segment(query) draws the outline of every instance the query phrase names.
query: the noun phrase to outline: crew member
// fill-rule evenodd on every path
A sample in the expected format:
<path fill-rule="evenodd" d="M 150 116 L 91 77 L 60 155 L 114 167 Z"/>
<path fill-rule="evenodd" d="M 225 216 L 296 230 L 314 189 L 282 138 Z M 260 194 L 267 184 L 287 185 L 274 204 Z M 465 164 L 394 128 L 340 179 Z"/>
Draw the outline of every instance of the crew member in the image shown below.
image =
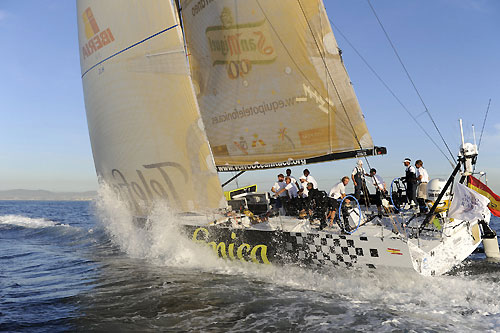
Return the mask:
<path fill-rule="evenodd" d="M 351 176 L 355 189 L 355 196 L 357 200 L 360 200 L 361 195 L 361 191 L 366 199 L 365 205 L 369 207 L 369 193 L 366 186 L 365 175 L 368 176 L 363 167 L 363 161 L 359 159 L 356 166 L 353 170 Z"/>
<path fill-rule="evenodd" d="M 315 218 L 320 220 L 320 225 L 319 230 L 321 230 L 327 226 L 326 221 L 326 213 L 328 206 L 328 199 L 325 192 L 314 188 L 313 182 L 307 183 L 308 194 L 306 208 L 309 212 L 311 222 Z"/>
<path fill-rule="evenodd" d="M 345 189 L 345 185 L 346 187 L 350 179 L 346 176 L 343 176 L 340 182 L 333 186 L 331 190 L 330 189 L 329 197 L 336 199 L 342 199 L 346 196 Z"/>
<path fill-rule="evenodd" d="M 302 198 L 307 198 L 308 194 L 307 183 L 306 178 L 305 176 L 301 176 L 299 179 L 301 186 L 300 190 L 299 191 L 299 196 Z"/>
<path fill-rule="evenodd" d="M 416 176 L 418 184 L 417 195 L 417 204 L 418 202 L 420 212 L 423 213 L 427 212 L 427 207 L 425 201 L 427 198 L 427 184 L 429 181 L 429 176 L 426 170 L 423 166 L 422 160 L 418 160 L 415 162 L 416 172 Z"/>
<path fill-rule="evenodd" d="M 275 193 L 276 196 L 286 196 L 287 194 L 288 193 L 284 193 L 281 190 L 285 188 L 286 184 L 284 181 L 284 175 L 282 174 L 277 175 L 278 179 L 271 189 L 272 192 Z M 277 193 L 280 192 L 279 194 Z"/>
<path fill-rule="evenodd" d="M 291 169 L 286 169 L 286 176 L 291 178 L 291 183 L 297 187 L 297 189 L 298 191 L 301 187 L 297 181 L 291 174 Z"/>
<path fill-rule="evenodd" d="M 339 204 L 338 200 L 344 199 L 346 197 L 345 188 L 349 181 L 349 177 L 346 176 L 342 177 L 340 182 L 333 186 L 329 194 L 330 201 L 329 210 L 327 217 L 328 220 L 330 221 L 329 226 L 333 226 L 333 222 L 335 218 Z M 349 199 L 345 199 L 345 203 L 347 204 L 351 201 Z M 341 229 L 345 229 L 341 224 L 338 220 Z"/>
<path fill-rule="evenodd" d="M 403 177 L 403 179 L 406 183 L 406 193 L 408 202 L 412 208 L 416 206 L 416 182 L 417 184 L 416 172 L 415 168 L 411 165 L 411 159 L 407 158 L 403 161 L 404 166 L 406 167 L 405 172 L 405 177 Z"/>
<path fill-rule="evenodd" d="M 382 199 L 384 199 L 387 192 L 386 186 L 385 182 L 381 176 L 376 174 L 376 170 L 377 169 L 374 168 L 370 169 L 370 176 L 372 180 L 374 186 L 376 190 L 376 200 L 375 204 L 377 205 L 378 214 L 381 218 L 382 212 Z"/>
<path fill-rule="evenodd" d="M 271 190 L 274 194 L 276 198 L 276 208 L 278 208 L 280 212 L 284 214 L 284 211 L 282 207 L 282 202 L 281 197 L 286 197 L 287 193 L 281 190 L 285 188 L 286 184 L 284 181 L 284 175 L 279 173 L 277 182 L 275 183 L 271 189 Z"/>
<path fill-rule="evenodd" d="M 287 193 L 287 199 L 286 201 L 284 198 L 280 198 L 284 201 L 284 206 L 287 214 L 295 213 L 298 208 L 297 201 L 298 191 L 296 185 L 292 184 L 291 179 L 292 178 L 287 176 L 285 179 L 286 186 L 279 191 L 278 190 L 277 195 L 281 195 L 283 193 Z"/>
<path fill-rule="evenodd" d="M 309 171 L 308 169 L 304 169 L 303 174 L 306 178 L 306 182 L 308 183 L 312 183 L 314 189 L 318 189 L 318 185 L 316 181 L 313 176 L 311 176 Z"/>

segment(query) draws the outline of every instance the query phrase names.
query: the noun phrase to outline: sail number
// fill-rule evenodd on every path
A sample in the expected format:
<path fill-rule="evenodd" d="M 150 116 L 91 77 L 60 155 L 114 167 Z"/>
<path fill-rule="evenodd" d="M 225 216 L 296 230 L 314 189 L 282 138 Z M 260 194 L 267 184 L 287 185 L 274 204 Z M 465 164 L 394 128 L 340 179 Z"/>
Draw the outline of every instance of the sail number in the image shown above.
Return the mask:
<path fill-rule="evenodd" d="M 227 70 L 228 76 L 231 79 L 236 79 L 239 77 L 243 77 L 249 73 L 252 67 L 252 65 L 251 61 L 247 59 L 242 59 L 244 60 L 233 61 L 229 61 L 227 66 Z"/>

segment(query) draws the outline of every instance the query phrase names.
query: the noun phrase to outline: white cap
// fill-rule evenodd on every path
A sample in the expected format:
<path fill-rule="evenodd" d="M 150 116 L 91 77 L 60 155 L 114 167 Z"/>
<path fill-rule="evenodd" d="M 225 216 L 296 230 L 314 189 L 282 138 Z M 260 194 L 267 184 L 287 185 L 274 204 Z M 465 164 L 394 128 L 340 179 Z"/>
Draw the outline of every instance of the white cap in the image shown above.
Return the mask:
<path fill-rule="evenodd" d="M 363 163 L 363 161 L 362 160 L 358 160 L 357 163 L 358 165 L 362 165 Z"/>
<path fill-rule="evenodd" d="M 406 162 L 411 163 L 411 159 L 407 158 L 404 158 L 406 159 L 402 162 L 405 163 Z"/>
<path fill-rule="evenodd" d="M 300 175 L 299 180 L 306 180 L 306 177 L 305 176 L 301 176 Z"/>

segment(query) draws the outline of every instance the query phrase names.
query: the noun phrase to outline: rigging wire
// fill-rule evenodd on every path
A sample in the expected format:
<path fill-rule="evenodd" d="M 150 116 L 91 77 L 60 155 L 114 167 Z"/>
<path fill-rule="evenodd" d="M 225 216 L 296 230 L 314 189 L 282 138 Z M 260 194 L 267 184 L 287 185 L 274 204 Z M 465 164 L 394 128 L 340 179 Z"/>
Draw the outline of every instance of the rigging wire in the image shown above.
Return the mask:
<path fill-rule="evenodd" d="M 403 68 L 407 76 L 419 98 L 421 102 L 424 107 L 426 113 L 427 113 L 435 128 L 453 159 L 454 159 L 454 156 L 436 124 L 425 103 L 411 76 L 408 71 L 402 60 L 393 43 L 384 27 L 375 10 L 370 1 L 371 0 L 367 0 L 367 2 L 378 22 L 394 52 L 399 61 Z"/>
<path fill-rule="evenodd" d="M 330 109 L 330 105 L 328 105 L 328 129 L 329 137 L 331 136 L 332 130 L 331 122 L 332 122 Z M 326 95 L 328 99 L 329 101 L 330 99 L 330 95 L 329 86 L 330 85 L 326 84 Z M 323 21 L 321 17 L 320 18 L 319 22 L 320 26 L 320 29 L 323 30 Z M 328 71 L 326 67 L 325 69 L 325 82 L 327 82 L 328 76 Z M 329 148 L 331 152 L 333 149 L 332 144 L 332 140 L 329 140 Z"/>
<path fill-rule="evenodd" d="M 266 20 L 278 39 L 291 60 L 297 69 L 304 78 L 310 85 L 311 87 L 315 89 L 315 91 L 319 91 L 302 70 L 299 65 L 295 60 L 290 51 L 285 44 L 278 33 L 278 32 L 272 23 L 264 10 L 261 5 L 259 0 L 256 0 L 256 2 L 263 14 Z M 340 120 L 344 126 L 348 126 L 344 119 L 340 118 Z M 321 96 L 323 99 L 325 103 L 327 103 L 330 108 L 329 101 L 324 100 L 325 99 Z M 334 109 L 334 112 L 338 113 L 338 111 Z M 358 143 L 359 145 L 359 139 L 358 141 L 357 139 Z M 360 144 L 360 148 L 362 148 L 361 146 Z"/>
<path fill-rule="evenodd" d="M 322 52 L 315 35 L 305 13 L 300 0 L 297 0 L 310 31 L 323 62 L 326 71 L 338 97 L 347 119 L 354 135 L 354 137 L 360 148 L 362 148 L 362 146 L 353 125 L 337 88 L 334 82 L 328 67 L 326 63 L 325 57 Z M 281 38 L 276 29 L 269 19 L 266 13 L 262 7 L 259 0 L 255 0 L 268 23 L 278 39 L 297 69 L 308 83 L 317 91 L 314 85 L 305 74 L 302 70 Z M 365 154 L 364 158 L 366 162 L 370 170 L 371 166 L 368 159 Z M 341 118 L 343 123 L 346 125 L 344 120 Z M 334 112 L 339 113 L 335 109 Z"/>
<path fill-rule="evenodd" d="M 300 0 L 297 0 L 298 3 L 309 29 L 322 60 L 326 71 L 335 91 L 342 107 L 351 127 L 355 139 L 361 149 L 362 149 L 362 146 L 348 113 L 341 96 L 334 81 L 329 68 L 326 62 L 326 58 L 322 51 L 309 21 L 302 5 Z M 361 181 L 361 185 L 364 198 L 365 202 L 365 208 L 368 209 L 369 201 L 368 195 L 366 189 L 366 183 L 365 178 L 364 169 L 362 169 Z M 371 165 L 366 155 L 364 158 L 370 170 L 371 170 Z M 328 86 L 328 84 L 325 85 Z"/>
<path fill-rule="evenodd" d="M 483 123 L 482 128 L 478 145 L 477 149 L 479 153 L 479 150 L 481 143 L 482 138 L 485 126 L 485 125 L 487 118 L 490 107 L 491 102 L 491 98 L 490 97 L 488 104 L 486 112 Z"/>
<path fill-rule="evenodd" d="M 325 67 L 325 70 L 331 82 L 338 97 L 347 119 L 354 135 L 355 139 L 361 150 L 363 148 L 348 114 L 339 92 L 332 77 L 326 62 L 325 57 L 322 52 L 315 35 L 305 13 L 300 0 L 297 1 L 300 7 L 305 20 L 308 26 L 322 60 Z M 270 26 L 276 35 L 278 39 L 287 53 L 291 60 L 307 82 L 317 91 L 318 91 L 309 79 L 301 69 L 288 49 L 273 25 L 269 19 L 266 13 L 262 7 L 259 0 L 256 0 L 256 2 Z M 366 155 L 364 157 L 366 161 L 369 168 L 372 169 Z M 330 111 L 330 102 L 326 101 L 328 105 Z M 346 122 L 341 118 L 340 118 L 344 124 Z M 338 111 L 334 109 L 334 112 L 338 112 Z"/>
<path fill-rule="evenodd" d="M 325 67 L 325 70 L 331 82 L 338 97 L 347 119 L 354 135 L 354 137 L 360 148 L 362 149 L 362 146 L 349 116 L 346 108 L 343 102 L 339 92 L 332 77 L 326 62 L 325 57 L 322 52 L 315 35 L 305 13 L 300 0 L 297 1 L 302 11 L 305 20 L 308 26 L 322 60 Z M 266 13 L 262 7 L 259 0 L 255 0 L 268 23 L 278 39 L 297 69 L 308 83 L 317 91 L 318 91 L 313 84 L 301 69 L 289 50 L 281 38 L 276 29 L 269 19 Z M 367 163 L 367 165 L 371 170 L 371 166 L 368 159 L 366 155 L 364 157 Z M 327 101 L 328 106 L 330 110 L 330 103 Z M 341 118 L 340 119 L 345 125 L 345 121 Z M 334 108 L 334 112 L 338 113 L 338 111 Z M 366 195 L 365 191 L 362 192 Z"/>
<path fill-rule="evenodd" d="M 483 133 L 488 114 L 490 107 L 491 102 L 491 98 L 490 97 L 488 104 L 482 126 L 479 142 L 477 148 L 477 152 L 479 152 L 480 147 Z M 476 167 L 477 163 L 475 163 L 473 169 L 473 174 L 474 174 Z"/>
<path fill-rule="evenodd" d="M 368 68 L 382 84 L 396 100 L 400 105 L 414 121 L 419 127 L 426 135 L 429 139 L 443 155 L 454 169 L 455 165 L 452 161 L 432 137 L 418 121 L 417 118 L 422 114 L 419 114 L 416 118 L 403 103 L 400 99 L 389 86 L 375 70 L 368 62 L 358 50 L 350 41 L 335 23 L 330 19 L 330 22 L 334 28 L 335 28 L 348 44 L 360 58 Z"/>
<path fill-rule="evenodd" d="M 305 20 L 307 24 L 312 36 L 316 46 L 320 55 L 331 82 L 339 100 L 354 135 L 356 141 L 361 149 L 363 148 L 358 137 L 354 127 L 350 118 L 347 112 L 347 110 L 342 99 L 335 83 L 332 77 L 329 69 L 327 65 L 325 57 L 322 52 L 313 30 L 303 8 L 300 0 L 297 0 Z"/>

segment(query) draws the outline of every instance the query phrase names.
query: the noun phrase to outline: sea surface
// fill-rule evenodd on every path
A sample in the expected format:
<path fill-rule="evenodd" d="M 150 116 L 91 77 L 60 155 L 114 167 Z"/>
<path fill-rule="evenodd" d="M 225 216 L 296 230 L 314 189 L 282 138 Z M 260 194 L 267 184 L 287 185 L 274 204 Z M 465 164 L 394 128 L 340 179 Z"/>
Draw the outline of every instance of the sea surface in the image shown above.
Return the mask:
<path fill-rule="evenodd" d="M 0 331 L 13 332 L 105 331 L 118 332 L 198 331 L 202 332 L 243 331 L 363 332 L 367 331 L 390 332 L 489 332 L 500 331 L 500 263 L 485 260 L 482 253 L 474 254 L 462 265 L 445 276 L 425 277 L 407 272 L 370 270 L 337 269 L 316 271 L 294 267 L 279 267 L 247 264 L 219 259 L 179 234 L 167 209 L 159 208 L 151 221 L 157 221 L 147 229 L 137 228 L 119 203 L 108 198 L 91 202 L 0 201 Z M 500 218 L 491 221 L 495 229 L 500 232 Z"/>

